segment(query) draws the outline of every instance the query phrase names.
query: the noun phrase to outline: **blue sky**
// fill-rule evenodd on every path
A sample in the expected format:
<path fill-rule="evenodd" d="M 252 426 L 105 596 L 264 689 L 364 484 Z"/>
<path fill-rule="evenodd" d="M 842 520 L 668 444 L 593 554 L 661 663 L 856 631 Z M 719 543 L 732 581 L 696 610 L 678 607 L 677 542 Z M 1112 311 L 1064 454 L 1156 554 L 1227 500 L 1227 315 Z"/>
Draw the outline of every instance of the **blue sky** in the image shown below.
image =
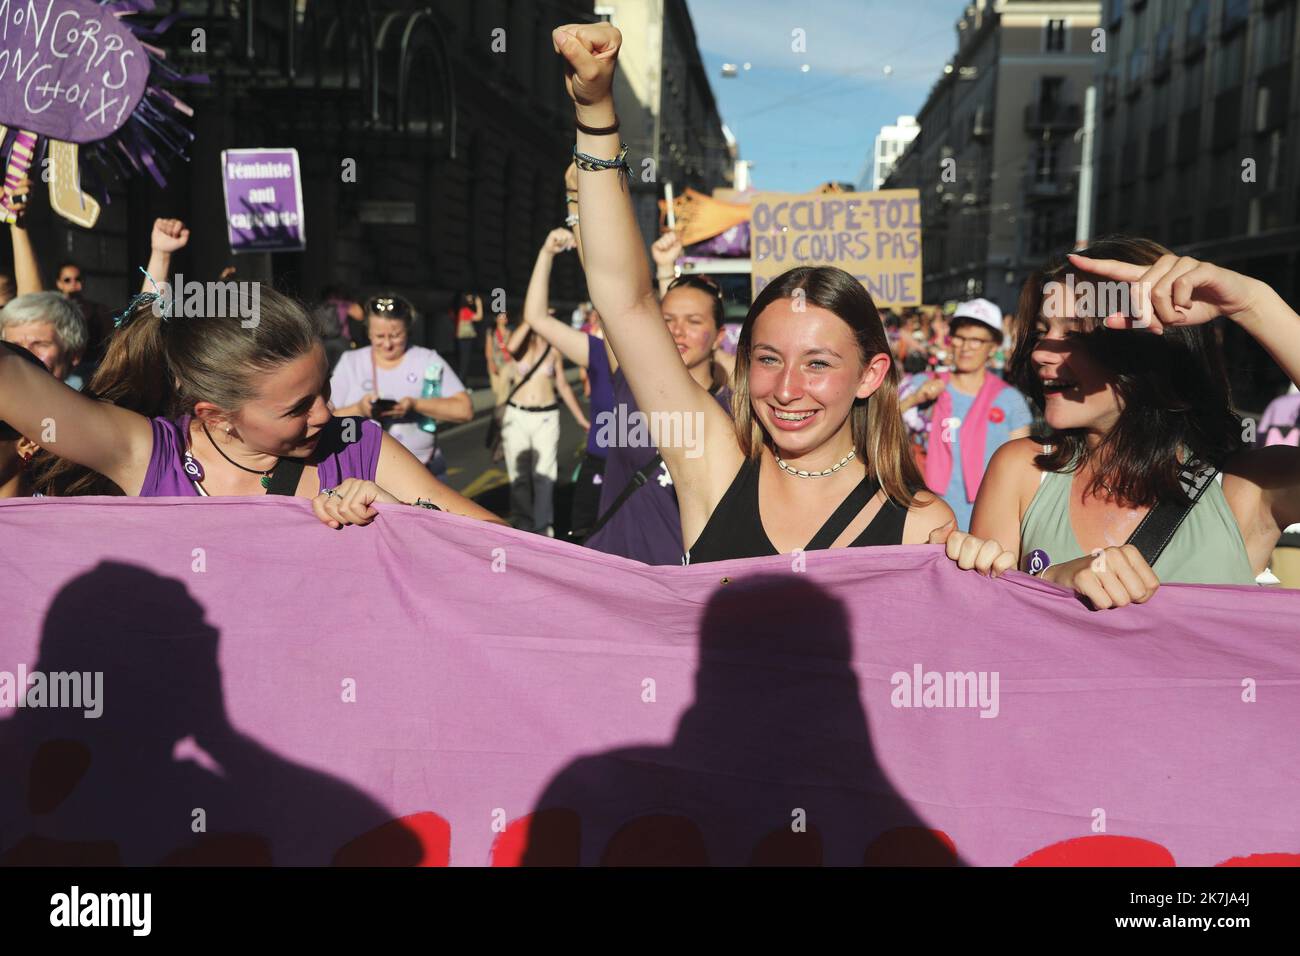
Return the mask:
<path fill-rule="evenodd" d="M 753 186 L 763 190 L 803 192 L 828 180 L 857 182 L 881 126 L 893 124 L 899 115 L 916 114 L 956 46 L 955 23 L 967 3 L 960 0 L 687 0 L 708 74 L 723 120 L 738 139 L 742 158 L 753 161 Z M 792 30 L 804 30 L 806 53 L 792 52 Z M 735 78 L 722 78 L 722 63 L 736 63 L 741 69 Z"/>

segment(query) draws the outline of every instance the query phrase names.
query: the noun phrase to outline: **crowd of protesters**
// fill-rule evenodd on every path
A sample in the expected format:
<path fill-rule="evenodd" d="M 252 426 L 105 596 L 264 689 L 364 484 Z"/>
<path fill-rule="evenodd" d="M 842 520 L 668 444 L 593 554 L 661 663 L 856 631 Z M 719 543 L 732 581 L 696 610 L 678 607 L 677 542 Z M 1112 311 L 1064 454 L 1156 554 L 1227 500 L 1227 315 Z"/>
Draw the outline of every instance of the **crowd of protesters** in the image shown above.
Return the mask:
<path fill-rule="evenodd" d="M 995 575 L 1015 567 L 1074 590 L 1098 610 L 1147 601 L 1162 581 L 1245 584 L 1268 581 L 1281 533 L 1300 522 L 1300 394 L 1279 396 L 1253 436 L 1232 406 L 1214 321 L 1234 322 L 1261 344 L 1293 382 L 1300 380 L 1300 317 L 1265 283 L 1133 237 L 1109 237 L 1053 258 L 1031 275 L 1013 312 L 985 298 L 882 312 L 855 279 L 836 268 L 797 268 L 777 277 L 757 294 L 743 323 L 726 323 L 723 291 L 707 276 L 677 274 L 682 241 L 669 230 L 645 254 L 627 191 L 611 91 L 620 35 L 606 24 L 557 30 L 578 122 L 574 163 L 564 178 L 569 228 L 552 230 L 539 252 L 517 324 L 472 292 L 453 299 L 454 363 L 411 340 L 417 309 L 394 291 L 359 302 L 341 289 L 324 290 L 314 310 L 265 289 L 256 336 L 234 319 L 172 319 L 159 296 L 190 233 L 178 219 L 156 221 L 143 290 L 116 318 L 83 296 L 81 269 L 63 262 L 48 293 L 21 220 L 12 226 L 15 276 L 0 276 L 0 494 L 293 495 L 310 499 L 318 519 L 336 528 L 373 522 L 376 503 L 403 502 L 506 523 L 438 480 L 448 470 L 438 442 L 439 425 L 470 421 L 475 414 L 465 384 L 480 339 L 493 398 L 488 443 L 507 466 L 513 527 L 553 536 L 562 401 L 587 437 L 573 483 L 572 541 L 651 565 L 686 564 L 830 548 L 929 543 L 942 545 L 959 568 Z M 592 298 L 557 320 L 548 283 L 557 256 L 577 254 Z M 1124 312 L 1100 316 L 1084 308 L 1080 290 L 1105 282 L 1138 291 Z M 58 419 L 60 440 L 41 448 L 41 422 Z M 584 408 L 565 374 L 566 360 L 581 371 Z"/>

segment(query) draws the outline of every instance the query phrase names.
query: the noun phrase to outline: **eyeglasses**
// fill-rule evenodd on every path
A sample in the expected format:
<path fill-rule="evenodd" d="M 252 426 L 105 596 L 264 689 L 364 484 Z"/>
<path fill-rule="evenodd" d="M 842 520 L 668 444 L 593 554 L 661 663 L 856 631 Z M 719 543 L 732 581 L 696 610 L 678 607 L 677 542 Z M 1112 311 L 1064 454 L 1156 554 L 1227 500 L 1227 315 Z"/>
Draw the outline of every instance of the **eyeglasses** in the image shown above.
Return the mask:
<path fill-rule="evenodd" d="M 410 318 L 413 310 L 409 303 L 405 299 L 395 296 L 387 297 L 372 297 L 367 303 L 366 310 L 368 314 L 372 314 L 379 317 L 403 320 Z"/>
<path fill-rule="evenodd" d="M 957 350 L 966 349 L 976 349 L 994 344 L 994 340 L 982 337 L 973 338 L 957 335 L 953 335 L 949 337 L 951 343 Z"/>

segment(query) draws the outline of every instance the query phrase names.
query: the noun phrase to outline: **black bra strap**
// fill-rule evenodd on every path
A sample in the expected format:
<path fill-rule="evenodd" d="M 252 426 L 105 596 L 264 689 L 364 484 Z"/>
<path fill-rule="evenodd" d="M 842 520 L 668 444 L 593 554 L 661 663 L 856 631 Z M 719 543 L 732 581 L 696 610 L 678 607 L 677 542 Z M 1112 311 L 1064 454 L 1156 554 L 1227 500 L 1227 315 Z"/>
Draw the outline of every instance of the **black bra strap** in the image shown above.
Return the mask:
<path fill-rule="evenodd" d="M 803 550 L 807 551 L 828 549 L 878 491 L 880 486 L 873 477 L 865 476 L 846 498 Z"/>

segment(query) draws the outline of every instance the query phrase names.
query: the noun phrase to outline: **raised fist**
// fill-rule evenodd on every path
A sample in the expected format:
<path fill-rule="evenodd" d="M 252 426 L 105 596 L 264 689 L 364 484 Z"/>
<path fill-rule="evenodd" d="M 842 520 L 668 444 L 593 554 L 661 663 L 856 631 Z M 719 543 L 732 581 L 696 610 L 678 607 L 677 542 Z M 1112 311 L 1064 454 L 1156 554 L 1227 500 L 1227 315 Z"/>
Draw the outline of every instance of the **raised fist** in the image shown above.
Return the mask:
<path fill-rule="evenodd" d="M 576 244 L 574 235 L 570 230 L 562 228 L 552 229 L 548 235 L 543 247 L 543 251 L 551 255 L 556 255 L 574 248 Z"/>
<path fill-rule="evenodd" d="M 656 266 L 666 270 L 674 266 L 677 260 L 683 253 L 683 246 L 680 238 L 675 231 L 670 230 L 659 237 L 651 246 L 651 252 Z"/>
<path fill-rule="evenodd" d="M 169 219 L 157 218 L 154 224 L 151 236 L 151 248 L 157 252 L 173 253 L 185 247 L 188 241 L 190 232 L 179 219 Z"/>
<path fill-rule="evenodd" d="M 556 51 L 565 58 L 566 87 L 571 98 L 580 106 L 593 106 L 611 98 L 613 76 L 621 41 L 621 32 L 608 23 L 591 24 L 570 24 L 559 27 L 552 34 Z"/>

